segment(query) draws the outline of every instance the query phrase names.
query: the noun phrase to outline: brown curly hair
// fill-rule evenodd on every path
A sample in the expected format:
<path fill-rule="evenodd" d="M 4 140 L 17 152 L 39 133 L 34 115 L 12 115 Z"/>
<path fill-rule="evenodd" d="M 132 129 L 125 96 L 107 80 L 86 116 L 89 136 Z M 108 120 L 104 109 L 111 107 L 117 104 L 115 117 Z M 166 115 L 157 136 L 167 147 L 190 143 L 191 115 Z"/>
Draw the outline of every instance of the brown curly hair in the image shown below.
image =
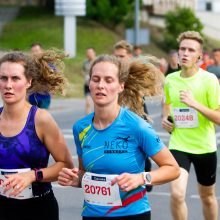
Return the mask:
<path fill-rule="evenodd" d="M 27 80 L 32 80 L 30 89 L 28 87 L 28 93 L 38 92 L 41 93 L 47 92 L 52 93 L 58 93 L 56 92 L 64 93 L 64 87 L 67 81 L 63 75 L 64 67 L 63 59 L 66 55 L 61 51 L 57 49 L 53 48 L 37 55 L 30 55 L 23 53 L 19 51 L 10 52 L 4 55 L 0 60 L 0 65 L 5 62 L 19 63 L 25 68 L 24 74 Z"/>
<path fill-rule="evenodd" d="M 149 57 L 132 59 L 129 61 L 125 61 L 111 55 L 105 55 L 105 54 L 97 57 L 91 65 L 90 70 L 90 76 L 91 78 L 93 68 L 97 63 L 104 62 L 108 62 L 112 63 L 116 65 L 118 69 L 118 74 L 119 82 L 124 84 L 124 88 L 123 92 L 119 94 L 119 98 L 118 101 L 119 105 L 127 107 L 131 110 L 137 114 L 141 116 L 147 116 L 144 111 L 143 104 L 143 96 L 155 96 L 162 95 L 163 89 L 164 76 L 161 72 L 152 62 L 156 63 L 156 58 Z"/>

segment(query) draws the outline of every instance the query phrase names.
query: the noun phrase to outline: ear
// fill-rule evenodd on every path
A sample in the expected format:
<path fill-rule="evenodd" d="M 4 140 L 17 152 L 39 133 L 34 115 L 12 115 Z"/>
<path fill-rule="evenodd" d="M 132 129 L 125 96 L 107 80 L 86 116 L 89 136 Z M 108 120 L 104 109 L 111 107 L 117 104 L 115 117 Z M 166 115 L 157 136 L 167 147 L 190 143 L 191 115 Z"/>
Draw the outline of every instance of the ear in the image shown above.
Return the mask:
<path fill-rule="evenodd" d="M 31 87 L 32 83 L 32 79 L 31 79 L 27 81 L 26 89 L 27 87 L 27 89 Z"/>
<path fill-rule="evenodd" d="M 120 93 L 124 91 L 124 82 L 122 83 L 120 83 L 119 90 L 118 94 L 119 93 Z"/>

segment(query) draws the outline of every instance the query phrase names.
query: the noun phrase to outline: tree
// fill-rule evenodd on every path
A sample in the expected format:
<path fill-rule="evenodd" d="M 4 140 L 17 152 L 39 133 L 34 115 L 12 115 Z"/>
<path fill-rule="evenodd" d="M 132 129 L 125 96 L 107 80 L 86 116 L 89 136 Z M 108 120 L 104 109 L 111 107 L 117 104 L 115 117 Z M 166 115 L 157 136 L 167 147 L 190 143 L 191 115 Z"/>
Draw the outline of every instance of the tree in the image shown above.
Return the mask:
<path fill-rule="evenodd" d="M 203 26 L 199 19 L 195 16 L 194 12 L 189 8 L 178 8 L 174 11 L 169 11 L 165 16 L 165 26 L 164 40 L 164 44 L 163 44 L 166 50 L 175 49 L 179 48 L 178 47 L 177 38 L 179 34 L 185 31 L 191 30 L 192 31 L 196 31 L 200 33 L 202 32 Z"/>
<path fill-rule="evenodd" d="M 87 14 L 86 16 L 91 19 L 93 19 L 108 26 L 113 27 L 121 23 L 126 19 L 128 14 L 132 11 L 133 11 L 134 5 L 134 1 L 132 0 L 119 0 L 121 1 L 115 0 L 98 0 L 100 1 L 94 0 L 88 0 L 86 1 L 87 7 L 86 5 L 87 10 Z"/>

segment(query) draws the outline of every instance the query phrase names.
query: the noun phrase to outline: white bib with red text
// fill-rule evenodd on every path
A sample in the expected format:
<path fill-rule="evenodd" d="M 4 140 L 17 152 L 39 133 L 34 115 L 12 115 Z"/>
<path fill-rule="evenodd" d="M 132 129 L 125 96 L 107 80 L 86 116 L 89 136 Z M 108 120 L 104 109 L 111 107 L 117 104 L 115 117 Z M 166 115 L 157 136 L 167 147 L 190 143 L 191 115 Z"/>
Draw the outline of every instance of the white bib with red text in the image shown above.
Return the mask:
<path fill-rule="evenodd" d="M 117 183 L 112 186 L 111 181 L 118 175 L 110 175 L 98 174 L 86 172 L 83 176 L 82 183 L 82 188 L 84 193 L 84 197 L 85 201 L 91 204 L 105 206 L 121 206 L 122 204 L 121 197 L 120 199 L 119 187 Z"/>
<path fill-rule="evenodd" d="M 30 168 L 25 168 L 21 169 L 0 169 L 0 195 L 4 196 L 9 197 L 9 193 L 13 190 L 8 190 L 5 194 L 4 191 L 3 184 L 6 179 L 5 175 L 7 175 L 19 173 L 26 172 L 30 171 Z M 32 198 L 33 196 L 32 190 L 32 186 L 30 185 L 27 187 L 20 193 L 16 196 L 10 196 L 10 198 L 19 199 L 25 199 Z"/>
<path fill-rule="evenodd" d="M 193 128 L 198 127 L 198 114 L 196 110 L 192 108 L 188 107 L 189 108 L 174 108 L 173 113 L 174 113 L 174 117 L 175 127 L 180 128 Z"/>

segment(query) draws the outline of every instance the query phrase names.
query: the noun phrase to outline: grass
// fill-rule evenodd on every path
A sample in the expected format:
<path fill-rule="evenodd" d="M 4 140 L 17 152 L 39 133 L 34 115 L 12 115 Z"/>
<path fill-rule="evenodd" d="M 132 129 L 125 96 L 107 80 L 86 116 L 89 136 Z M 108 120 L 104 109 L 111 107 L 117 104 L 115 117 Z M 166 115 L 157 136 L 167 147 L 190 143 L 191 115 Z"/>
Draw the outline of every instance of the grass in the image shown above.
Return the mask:
<path fill-rule="evenodd" d="M 55 16 L 54 14 L 47 11 L 43 8 L 33 7 L 22 7 L 18 16 L 15 20 L 5 25 L 1 36 L 0 37 L 0 48 L 3 50 L 15 50 L 29 51 L 30 45 L 34 42 L 40 42 L 44 47 L 46 49 L 53 47 L 63 49 L 63 28 L 64 20 L 62 16 Z M 77 43 L 76 47 L 77 49 L 75 58 L 69 58 L 65 60 L 65 75 L 69 82 L 66 91 L 66 97 L 83 97 L 83 87 L 82 66 L 83 61 L 85 58 L 85 52 L 87 47 L 95 47 L 97 54 L 108 53 L 112 53 L 113 45 L 119 40 L 123 39 L 123 28 L 122 28 L 116 32 L 106 28 L 100 24 L 82 17 L 77 17 L 77 37 L 76 35 Z M 157 44 L 161 39 L 163 30 L 146 25 L 145 27 L 149 29 L 152 37 L 150 45 L 143 46 L 143 51 L 160 58 L 163 57 L 167 58 L 167 53 L 162 50 Z M 220 47 L 220 43 L 210 38 L 207 42 L 209 50 L 216 46 Z"/>
<path fill-rule="evenodd" d="M 58 17 L 51 13 L 49 13 L 42 8 L 34 7 L 24 7 L 20 9 L 18 17 L 13 21 L 5 25 L 0 40 L 0 48 L 3 50 L 16 50 L 29 51 L 30 47 L 33 42 L 40 42 L 44 47 L 46 49 L 53 47 L 63 49 L 63 17 Z M 85 57 L 85 52 L 87 47 L 95 47 L 97 54 L 106 53 L 111 53 L 112 46 L 119 40 L 121 39 L 121 36 L 99 24 L 93 21 L 89 21 L 84 18 L 77 17 L 77 37 L 76 35 L 77 43 L 76 47 L 77 49 L 77 54 L 75 58 L 70 58 L 65 60 L 65 75 L 69 82 L 66 92 L 66 97 L 83 97 L 83 78 L 81 73 L 82 64 Z"/>

